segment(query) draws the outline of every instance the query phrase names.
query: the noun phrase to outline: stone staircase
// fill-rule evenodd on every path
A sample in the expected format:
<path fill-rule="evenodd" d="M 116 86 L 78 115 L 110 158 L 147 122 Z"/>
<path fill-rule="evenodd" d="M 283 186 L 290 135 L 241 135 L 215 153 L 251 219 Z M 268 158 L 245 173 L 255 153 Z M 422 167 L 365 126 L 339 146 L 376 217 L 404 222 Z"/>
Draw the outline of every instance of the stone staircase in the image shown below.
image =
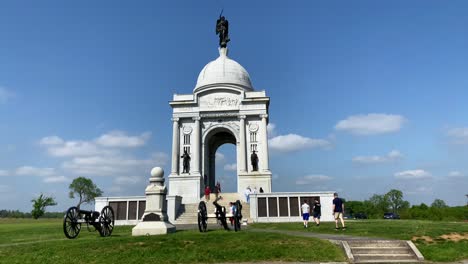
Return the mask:
<path fill-rule="evenodd" d="M 175 222 L 172 224 L 197 224 L 198 220 L 197 216 L 198 210 L 198 203 L 194 204 L 182 204 L 179 209 Z M 250 217 L 250 205 L 242 201 L 242 197 L 237 193 L 221 193 L 222 199 L 218 201 L 218 205 L 225 206 L 227 211 L 229 210 L 229 202 L 234 202 L 237 200 L 241 200 L 242 205 L 242 209 L 243 221 L 248 218 L 248 222 L 251 222 Z M 206 202 L 207 207 L 207 211 L 209 215 L 214 213 L 215 209 L 213 202 L 215 199 L 215 195 L 211 193 L 210 197 L 210 201 Z M 209 219 L 207 223 L 215 223 L 215 219 Z M 205 201 L 204 195 L 199 201 Z"/>
<path fill-rule="evenodd" d="M 359 240 L 353 240 L 351 241 L 344 241 L 343 245 L 350 261 L 353 263 L 415 263 L 422 262 L 424 258 L 411 241 L 387 240 L 369 240 L 365 241 Z"/>

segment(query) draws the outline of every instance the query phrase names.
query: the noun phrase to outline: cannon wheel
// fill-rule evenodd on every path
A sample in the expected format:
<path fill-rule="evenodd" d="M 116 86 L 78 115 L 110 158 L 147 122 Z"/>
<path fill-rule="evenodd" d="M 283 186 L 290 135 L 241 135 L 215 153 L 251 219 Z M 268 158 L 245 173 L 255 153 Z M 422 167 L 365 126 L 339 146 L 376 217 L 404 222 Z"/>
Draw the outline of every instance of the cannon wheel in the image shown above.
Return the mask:
<path fill-rule="evenodd" d="M 234 228 L 237 233 L 238 230 L 239 232 L 241 228 L 242 212 L 241 214 L 242 208 L 242 206 L 239 200 L 237 200 L 235 204 L 236 208 L 237 208 L 236 212 L 234 216 Z"/>
<path fill-rule="evenodd" d="M 64 217 L 63 225 L 63 229 L 64 233 L 67 238 L 72 239 L 76 238 L 80 232 L 81 228 L 81 223 L 78 222 L 80 214 L 79 211 L 80 210 L 76 207 L 70 207 L 67 211 Z"/>
<path fill-rule="evenodd" d="M 114 226 L 114 212 L 111 206 L 105 206 L 102 210 L 99 219 L 100 227 L 99 232 L 102 237 L 105 237 L 110 236 L 113 230 Z"/>
<path fill-rule="evenodd" d="M 205 202 L 201 201 L 199 204 L 198 211 L 198 223 L 199 231 L 202 232 L 206 232 L 207 230 L 207 210 Z"/>

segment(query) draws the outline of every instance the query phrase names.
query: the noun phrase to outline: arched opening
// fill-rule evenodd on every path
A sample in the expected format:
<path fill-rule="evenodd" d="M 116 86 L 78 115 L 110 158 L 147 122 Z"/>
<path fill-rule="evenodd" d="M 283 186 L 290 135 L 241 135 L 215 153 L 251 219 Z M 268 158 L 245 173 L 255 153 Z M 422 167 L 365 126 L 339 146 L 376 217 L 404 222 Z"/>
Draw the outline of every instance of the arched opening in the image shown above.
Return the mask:
<path fill-rule="evenodd" d="M 222 192 L 227 193 L 232 193 L 237 192 L 237 171 L 236 146 L 233 144 L 222 144 L 217 150 L 215 156 L 215 175 L 214 177 L 216 182 L 220 181 Z"/>
<path fill-rule="evenodd" d="M 233 164 L 237 164 L 236 153 L 236 138 L 231 131 L 223 127 L 219 127 L 209 132 L 205 139 L 204 146 L 204 154 L 203 168 L 204 186 L 210 186 L 213 191 L 217 181 L 224 181 L 222 188 L 223 192 L 234 191 L 237 187 L 237 165 L 234 171 L 229 171 L 229 175 L 233 175 L 234 180 L 230 179 L 227 181 L 223 176 L 224 165 L 226 165 L 228 161 L 230 166 Z M 233 188 L 227 187 L 234 183 Z"/>

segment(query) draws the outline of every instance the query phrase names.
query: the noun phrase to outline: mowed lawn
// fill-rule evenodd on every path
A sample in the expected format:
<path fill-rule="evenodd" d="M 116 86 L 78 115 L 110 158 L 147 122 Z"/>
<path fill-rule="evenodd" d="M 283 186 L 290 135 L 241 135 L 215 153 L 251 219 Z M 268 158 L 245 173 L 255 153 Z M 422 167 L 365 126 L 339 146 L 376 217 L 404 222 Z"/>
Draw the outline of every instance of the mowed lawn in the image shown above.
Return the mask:
<path fill-rule="evenodd" d="M 200 233 L 196 230 L 186 231 L 179 231 L 174 234 L 158 236 L 131 237 L 131 226 L 115 227 L 114 232 L 111 237 L 101 238 L 97 232 L 88 232 L 85 225 L 76 239 L 66 239 L 62 230 L 62 219 L 42 219 L 38 220 L 20 219 L 0 219 L 0 263 L 148 263 L 208 263 L 262 261 L 300 261 L 305 262 L 346 261 L 345 256 L 339 247 L 327 241 L 311 238 L 296 237 L 277 234 L 242 231 L 240 232 L 216 230 L 205 233 Z"/>
<path fill-rule="evenodd" d="M 468 222 L 454 222 L 432 221 L 408 220 L 355 220 L 351 221 L 347 221 L 347 230 L 334 231 L 334 223 L 323 223 L 318 227 L 312 225 L 305 231 L 304 230 L 301 223 L 272 223 L 264 224 L 262 223 L 254 224 L 253 227 L 258 228 L 307 232 L 323 233 L 328 234 L 343 234 L 355 236 L 408 240 L 412 240 L 427 260 L 444 262 L 462 260 L 468 259 Z"/>

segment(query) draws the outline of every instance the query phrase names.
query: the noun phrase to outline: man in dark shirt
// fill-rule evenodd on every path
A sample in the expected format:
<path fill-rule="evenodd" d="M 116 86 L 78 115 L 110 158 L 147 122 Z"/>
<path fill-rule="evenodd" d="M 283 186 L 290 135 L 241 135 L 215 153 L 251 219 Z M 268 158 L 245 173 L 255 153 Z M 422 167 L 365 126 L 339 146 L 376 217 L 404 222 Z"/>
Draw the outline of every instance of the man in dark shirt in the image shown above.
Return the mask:
<path fill-rule="evenodd" d="M 320 225 L 321 209 L 321 205 L 317 198 L 314 203 L 313 210 L 313 218 L 316 224 L 316 226 L 318 226 Z"/>
<path fill-rule="evenodd" d="M 335 230 L 339 230 L 338 223 L 338 219 L 340 219 L 342 226 L 342 230 L 344 230 L 346 229 L 343 217 L 344 211 L 344 204 L 341 198 L 339 198 L 337 193 L 334 193 L 333 208 L 333 213 L 335 220 L 335 226 L 336 226 Z"/>

